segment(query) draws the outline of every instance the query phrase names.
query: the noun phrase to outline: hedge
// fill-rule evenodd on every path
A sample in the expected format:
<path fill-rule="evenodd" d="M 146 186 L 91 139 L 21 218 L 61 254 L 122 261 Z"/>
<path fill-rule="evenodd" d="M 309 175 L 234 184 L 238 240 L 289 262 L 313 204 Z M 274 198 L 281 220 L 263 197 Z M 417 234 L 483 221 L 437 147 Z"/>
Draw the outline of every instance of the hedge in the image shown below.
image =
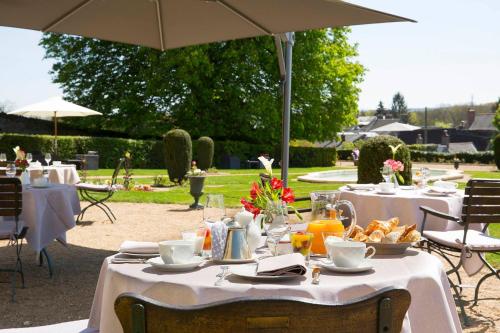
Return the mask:
<path fill-rule="evenodd" d="M 125 151 L 129 151 L 132 155 L 132 168 L 150 168 L 161 169 L 166 168 L 163 149 L 164 145 L 161 140 L 139 140 L 115 138 L 98 137 L 60 136 L 58 140 L 58 159 L 62 160 L 73 159 L 76 154 L 83 154 L 90 150 L 97 151 L 99 155 L 99 168 L 114 168 L 117 160 L 122 156 Z M 214 165 L 219 168 L 224 165 L 224 159 L 229 156 L 239 157 L 241 166 L 245 167 L 248 159 L 255 159 L 262 154 L 268 154 L 278 162 L 281 158 L 280 145 L 259 144 L 237 141 L 217 141 L 215 144 Z M 0 134 L 0 152 L 6 152 L 9 160 L 14 159 L 13 147 L 20 146 L 29 152 L 39 154 L 48 152 L 53 153 L 53 136 L 43 135 L 8 134 Z M 290 166 L 298 167 L 321 166 L 333 166 L 336 162 L 336 148 L 290 147 Z M 197 156 L 197 139 L 193 144 L 193 156 Z"/>
<path fill-rule="evenodd" d="M 438 144 L 413 144 L 408 146 L 411 151 L 423 151 L 432 152 L 436 152 L 438 147 Z"/>
<path fill-rule="evenodd" d="M 91 151 L 97 151 L 99 154 L 99 164 L 100 168 L 115 168 L 118 158 L 122 157 L 125 151 L 129 151 L 132 155 L 132 168 L 164 168 L 165 166 L 162 141 L 152 140 L 140 140 L 100 137 L 92 137 L 62 136 L 58 138 L 58 156 L 53 158 L 64 160 L 75 158 L 75 154 L 81 154 Z M 36 154 L 45 153 L 49 152 L 54 154 L 53 147 L 53 136 L 39 135 L 2 134 L 0 137 L 0 152 L 5 152 L 9 160 L 14 159 L 13 147 L 20 146 L 28 152 Z"/>
<path fill-rule="evenodd" d="M 458 153 L 454 154 L 446 153 L 431 152 L 411 150 L 410 152 L 412 161 L 417 162 L 435 162 L 439 163 L 446 162 L 453 162 L 455 157 L 459 159 L 462 163 L 474 163 L 487 164 L 494 163 L 494 155 L 493 151 L 480 152 L 474 153 Z"/>
<path fill-rule="evenodd" d="M 497 134 L 497 135 L 494 140 L 494 156 L 496 165 L 499 170 L 500 170 L 500 134 Z"/>

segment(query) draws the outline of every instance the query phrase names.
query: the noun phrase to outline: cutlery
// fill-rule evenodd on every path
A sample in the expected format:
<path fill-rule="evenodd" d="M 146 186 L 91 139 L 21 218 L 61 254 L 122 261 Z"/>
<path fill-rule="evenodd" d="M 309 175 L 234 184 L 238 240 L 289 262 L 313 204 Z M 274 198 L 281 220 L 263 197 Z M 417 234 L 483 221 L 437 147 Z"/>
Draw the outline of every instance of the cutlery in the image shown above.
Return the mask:
<path fill-rule="evenodd" d="M 118 258 L 114 258 L 110 261 L 114 264 L 122 264 L 126 263 L 137 264 L 142 264 L 146 263 L 147 259 L 132 259 Z"/>
<path fill-rule="evenodd" d="M 220 286 L 227 275 L 228 273 L 228 266 L 223 265 L 223 266 L 219 267 L 221 268 L 221 272 L 216 275 L 217 279 L 214 284 L 216 286 Z"/>
<path fill-rule="evenodd" d="M 312 284 L 318 285 L 320 281 L 320 268 L 316 266 L 314 266 L 312 271 L 312 275 L 313 281 L 312 279 Z"/>

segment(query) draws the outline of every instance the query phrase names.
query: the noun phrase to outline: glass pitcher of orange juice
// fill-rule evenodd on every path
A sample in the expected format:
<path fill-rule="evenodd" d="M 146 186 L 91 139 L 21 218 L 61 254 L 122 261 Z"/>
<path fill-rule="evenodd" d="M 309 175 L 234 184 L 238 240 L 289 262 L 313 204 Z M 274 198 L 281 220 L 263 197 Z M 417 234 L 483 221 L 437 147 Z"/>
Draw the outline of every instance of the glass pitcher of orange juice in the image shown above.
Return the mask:
<path fill-rule="evenodd" d="M 310 193 L 312 210 L 311 215 L 311 220 L 308 224 L 307 228 L 307 232 L 314 234 L 313 242 L 311 250 L 313 254 L 325 255 L 326 251 L 323 240 L 323 232 L 331 232 L 341 238 L 346 238 L 351 232 L 356 224 L 356 215 L 354 207 L 351 202 L 344 200 L 340 200 L 340 191 L 319 191 Z"/>

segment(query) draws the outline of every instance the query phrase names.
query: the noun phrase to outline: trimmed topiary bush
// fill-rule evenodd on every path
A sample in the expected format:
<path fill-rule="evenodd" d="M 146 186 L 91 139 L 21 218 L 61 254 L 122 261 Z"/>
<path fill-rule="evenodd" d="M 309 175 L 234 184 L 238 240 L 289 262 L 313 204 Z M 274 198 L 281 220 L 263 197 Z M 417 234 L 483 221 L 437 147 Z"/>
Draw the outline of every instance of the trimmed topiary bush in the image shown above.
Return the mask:
<path fill-rule="evenodd" d="M 500 134 L 497 134 L 497 135 L 494 140 L 494 152 L 495 162 L 497 166 L 497 167 L 500 171 Z"/>
<path fill-rule="evenodd" d="M 181 129 L 175 129 L 168 131 L 164 138 L 166 164 L 170 180 L 175 183 L 181 184 L 186 178 L 186 173 L 190 170 L 192 158 L 192 142 L 189 133 Z"/>
<path fill-rule="evenodd" d="M 361 149 L 360 152 L 358 168 L 358 183 L 374 183 L 376 184 L 383 181 L 383 178 L 380 171 L 385 160 L 393 158 L 390 145 L 395 146 L 402 144 L 396 154 L 395 159 L 402 162 L 404 165 L 404 170 L 401 174 L 404 180 L 404 184 L 411 185 L 412 181 L 411 165 L 410 152 L 407 146 L 398 138 L 391 136 L 378 136 L 367 140 Z"/>
<path fill-rule="evenodd" d="M 199 169 L 204 170 L 208 170 L 212 165 L 214 153 L 214 141 L 209 137 L 204 137 L 198 138 L 197 151 L 197 165 Z"/>

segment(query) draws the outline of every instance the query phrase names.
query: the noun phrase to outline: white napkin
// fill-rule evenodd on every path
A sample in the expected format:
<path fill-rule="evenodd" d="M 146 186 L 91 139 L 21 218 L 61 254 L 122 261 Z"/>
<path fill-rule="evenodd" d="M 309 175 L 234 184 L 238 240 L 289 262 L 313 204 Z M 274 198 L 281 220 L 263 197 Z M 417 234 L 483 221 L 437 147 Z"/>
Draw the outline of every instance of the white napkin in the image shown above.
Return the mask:
<path fill-rule="evenodd" d="M 152 242 L 147 242 L 129 241 L 127 240 L 122 243 L 119 250 L 120 253 L 124 253 L 145 254 L 155 254 L 159 253 L 159 248 L 158 243 Z"/>
<path fill-rule="evenodd" d="M 266 276 L 283 276 L 304 275 L 307 270 L 305 264 L 305 260 L 303 255 L 299 253 L 288 254 L 265 258 L 259 261 L 257 269 L 257 275 Z"/>
<path fill-rule="evenodd" d="M 216 260 L 220 260 L 223 258 L 226 241 L 228 229 L 227 225 L 223 221 L 218 221 L 212 224 L 211 230 L 211 234 L 212 258 Z"/>
<path fill-rule="evenodd" d="M 430 189 L 430 191 L 438 193 L 448 194 L 455 193 L 456 191 L 456 189 L 447 188 L 439 186 L 431 186 Z"/>

